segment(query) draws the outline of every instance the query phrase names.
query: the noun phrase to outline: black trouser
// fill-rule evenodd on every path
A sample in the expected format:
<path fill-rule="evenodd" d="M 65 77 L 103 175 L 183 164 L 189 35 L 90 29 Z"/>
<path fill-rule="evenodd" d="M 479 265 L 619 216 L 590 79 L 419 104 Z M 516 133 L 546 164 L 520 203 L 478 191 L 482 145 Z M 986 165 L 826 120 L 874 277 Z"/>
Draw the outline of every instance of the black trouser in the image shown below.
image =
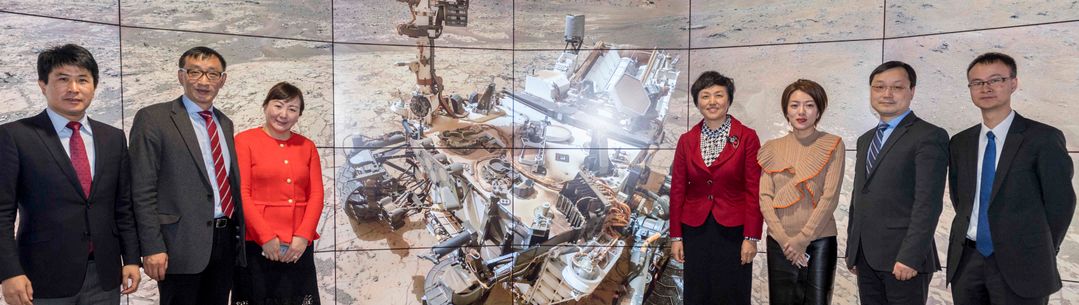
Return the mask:
<path fill-rule="evenodd" d="M 767 259 L 769 286 L 769 298 L 770 304 L 777 305 L 811 304 L 815 305 L 830 304 L 837 260 L 837 240 L 835 236 L 817 239 L 808 244 L 806 251 L 810 256 L 808 267 L 801 268 L 795 265 L 785 257 L 782 246 L 769 236 L 767 239 Z"/>
<path fill-rule="evenodd" d="M 923 305 L 927 302 L 928 290 L 932 277 L 931 273 L 919 273 L 914 277 L 905 281 L 901 281 L 895 278 L 890 267 L 888 270 L 874 270 L 868 263 L 863 251 L 858 251 L 859 255 L 856 262 L 859 297 L 862 305 L 891 305 L 912 304 Z"/>
<path fill-rule="evenodd" d="M 215 228 L 214 232 L 211 256 L 207 266 L 202 272 L 195 274 L 167 274 L 164 280 L 159 282 L 159 288 L 161 295 L 160 305 L 227 305 L 234 280 L 233 279 L 237 255 L 236 251 L 238 242 L 235 226 L 230 223 L 223 228 Z"/>
<path fill-rule="evenodd" d="M 998 268 L 996 256 L 992 255 L 985 257 L 978 252 L 973 241 L 967 240 L 964 244 L 963 252 L 957 267 L 955 277 L 952 282 L 953 302 L 958 305 L 971 304 L 1013 305 L 1028 304 L 1038 304 L 1043 305 L 1048 303 L 1048 296 L 1037 298 L 1025 298 L 1017 295 L 1008 286 Z"/>
<path fill-rule="evenodd" d="M 740 252 L 744 237 L 743 227 L 725 227 L 715 222 L 713 215 L 708 215 L 704 224 L 699 227 L 692 227 L 683 224 L 683 240 L 685 260 L 684 267 L 684 305 L 715 304 L 730 305 L 751 303 L 752 263 L 742 265 Z"/>

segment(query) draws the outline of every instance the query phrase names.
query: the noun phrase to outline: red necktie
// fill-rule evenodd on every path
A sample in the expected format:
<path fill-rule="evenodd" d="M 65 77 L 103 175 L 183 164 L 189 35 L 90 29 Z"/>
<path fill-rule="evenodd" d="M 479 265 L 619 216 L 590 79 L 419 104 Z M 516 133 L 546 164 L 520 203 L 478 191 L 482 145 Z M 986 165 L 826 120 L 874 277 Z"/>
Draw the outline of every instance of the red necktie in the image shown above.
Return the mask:
<path fill-rule="evenodd" d="M 90 193 L 92 180 L 90 165 L 84 143 L 80 133 L 81 123 L 72 121 L 65 126 L 73 131 L 69 141 L 70 159 L 75 170 L 79 181 L 84 192 L 85 198 L 88 198 Z"/>
<path fill-rule="evenodd" d="M 211 154 L 212 154 L 216 180 L 220 190 L 219 194 L 221 202 L 221 208 L 225 216 L 231 218 L 233 210 L 233 199 L 231 193 L 231 188 L 228 179 L 228 175 L 225 169 L 226 168 L 224 163 L 216 124 L 210 111 L 202 111 L 198 113 L 206 122 L 211 145 Z"/>

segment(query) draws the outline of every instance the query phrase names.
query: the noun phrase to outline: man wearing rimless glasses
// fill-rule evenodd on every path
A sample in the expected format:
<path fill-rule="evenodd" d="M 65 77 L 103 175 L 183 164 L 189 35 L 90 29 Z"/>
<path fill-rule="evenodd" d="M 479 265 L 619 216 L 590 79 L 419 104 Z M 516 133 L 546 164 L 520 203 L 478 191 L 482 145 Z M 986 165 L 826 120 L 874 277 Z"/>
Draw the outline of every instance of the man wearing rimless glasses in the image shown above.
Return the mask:
<path fill-rule="evenodd" d="M 1062 285 L 1056 262 L 1056 256 L 1064 239 L 1076 205 L 1076 196 L 1072 187 L 1073 163 L 1067 152 L 1064 136 L 1059 129 L 1021 116 L 1012 109 L 1012 94 L 1018 89 L 1017 66 L 1013 57 L 999 53 L 986 53 L 975 58 L 966 69 L 972 103 L 981 110 L 983 122 L 955 135 L 951 140 L 949 184 L 950 194 L 956 213 L 952 227 L 949 246 L 947 280 L 951 284 L 955 304 L 1047 304 L 1049 295 L 1059 290 Z"/>

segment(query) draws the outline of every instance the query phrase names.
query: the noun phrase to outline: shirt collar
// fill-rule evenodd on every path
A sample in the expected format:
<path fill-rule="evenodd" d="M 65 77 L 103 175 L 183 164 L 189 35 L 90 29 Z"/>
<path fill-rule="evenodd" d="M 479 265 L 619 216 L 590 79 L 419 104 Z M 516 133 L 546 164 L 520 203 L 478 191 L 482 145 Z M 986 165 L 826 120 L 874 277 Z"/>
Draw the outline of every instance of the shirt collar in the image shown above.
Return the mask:
<path fill-rule="evenodd" d="M 990 128 L 983 123 L 981 123 L 981 137 L 985 137 L 988 131 L 992 131 L 997 139 L 1002 139 L 1007 136 L 1007 134 L 1014 119 L 1016 112 L 1013 110 L 994 128 Z"/>
<path fill-rule="evenodd" d="M 701 132 L 707 136 L 717 136 L 721 135 L 725 130 L 729 130 L 732 123 L 731 115 L 727 115 L 726 120 L 720 127 L 716 129 L 712 129 L 708 127 L 707 123 L 702 121 L 701 126 Z"/>
<path fill-rule="evenodd" d="M 909 109 L 907 111 L 900 115 L 887 122 L 882 122 L 884 121 L 880 122 L 888 125 L 888 129 L 894 129 L 905 117 L 909 115 L 912 111 L 913 110 Z"/>
<path fill-rule="evenodd" d="M 183 95 L 182 98 L 183 105 L 184 105 L 186 110 L 189 114 L 193 114 L 197 115 L 199 112 L 203 111 L 201 107 L 196 104 L 185 95 Z M 212 105 L 208 110 L 212 112 L 216 109 Z"/>
<path fill-rule="evenodd" d="M 63 130 L 68 130 L 67 124 L 71 121 L 58 113 L 54 111 L 50 108 L 46 108 L 46 112 L 55 130 L 59 135 Z M 78 121 L 81 125 L 81 130 L 85 130 L 88 134 L 93 135 L 93 133 L 88 120 L 88 115 L 84 114 L 80 120 Z"/>

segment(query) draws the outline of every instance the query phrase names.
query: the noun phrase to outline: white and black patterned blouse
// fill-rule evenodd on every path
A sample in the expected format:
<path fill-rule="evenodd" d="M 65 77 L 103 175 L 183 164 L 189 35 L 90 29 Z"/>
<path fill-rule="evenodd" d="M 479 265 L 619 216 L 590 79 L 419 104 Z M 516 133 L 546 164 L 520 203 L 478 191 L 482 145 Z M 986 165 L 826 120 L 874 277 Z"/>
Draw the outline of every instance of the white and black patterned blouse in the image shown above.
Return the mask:
<path fill-rule="evenodd" d="M 711 165 L 722 151 L 727 143 L 731 124 L 730 116 L 728 115 L 724 123 L 717 129 L 711 129 L 704 123 L 701 124 L 701 152 L 703 161 L 707 165 Z"/>

